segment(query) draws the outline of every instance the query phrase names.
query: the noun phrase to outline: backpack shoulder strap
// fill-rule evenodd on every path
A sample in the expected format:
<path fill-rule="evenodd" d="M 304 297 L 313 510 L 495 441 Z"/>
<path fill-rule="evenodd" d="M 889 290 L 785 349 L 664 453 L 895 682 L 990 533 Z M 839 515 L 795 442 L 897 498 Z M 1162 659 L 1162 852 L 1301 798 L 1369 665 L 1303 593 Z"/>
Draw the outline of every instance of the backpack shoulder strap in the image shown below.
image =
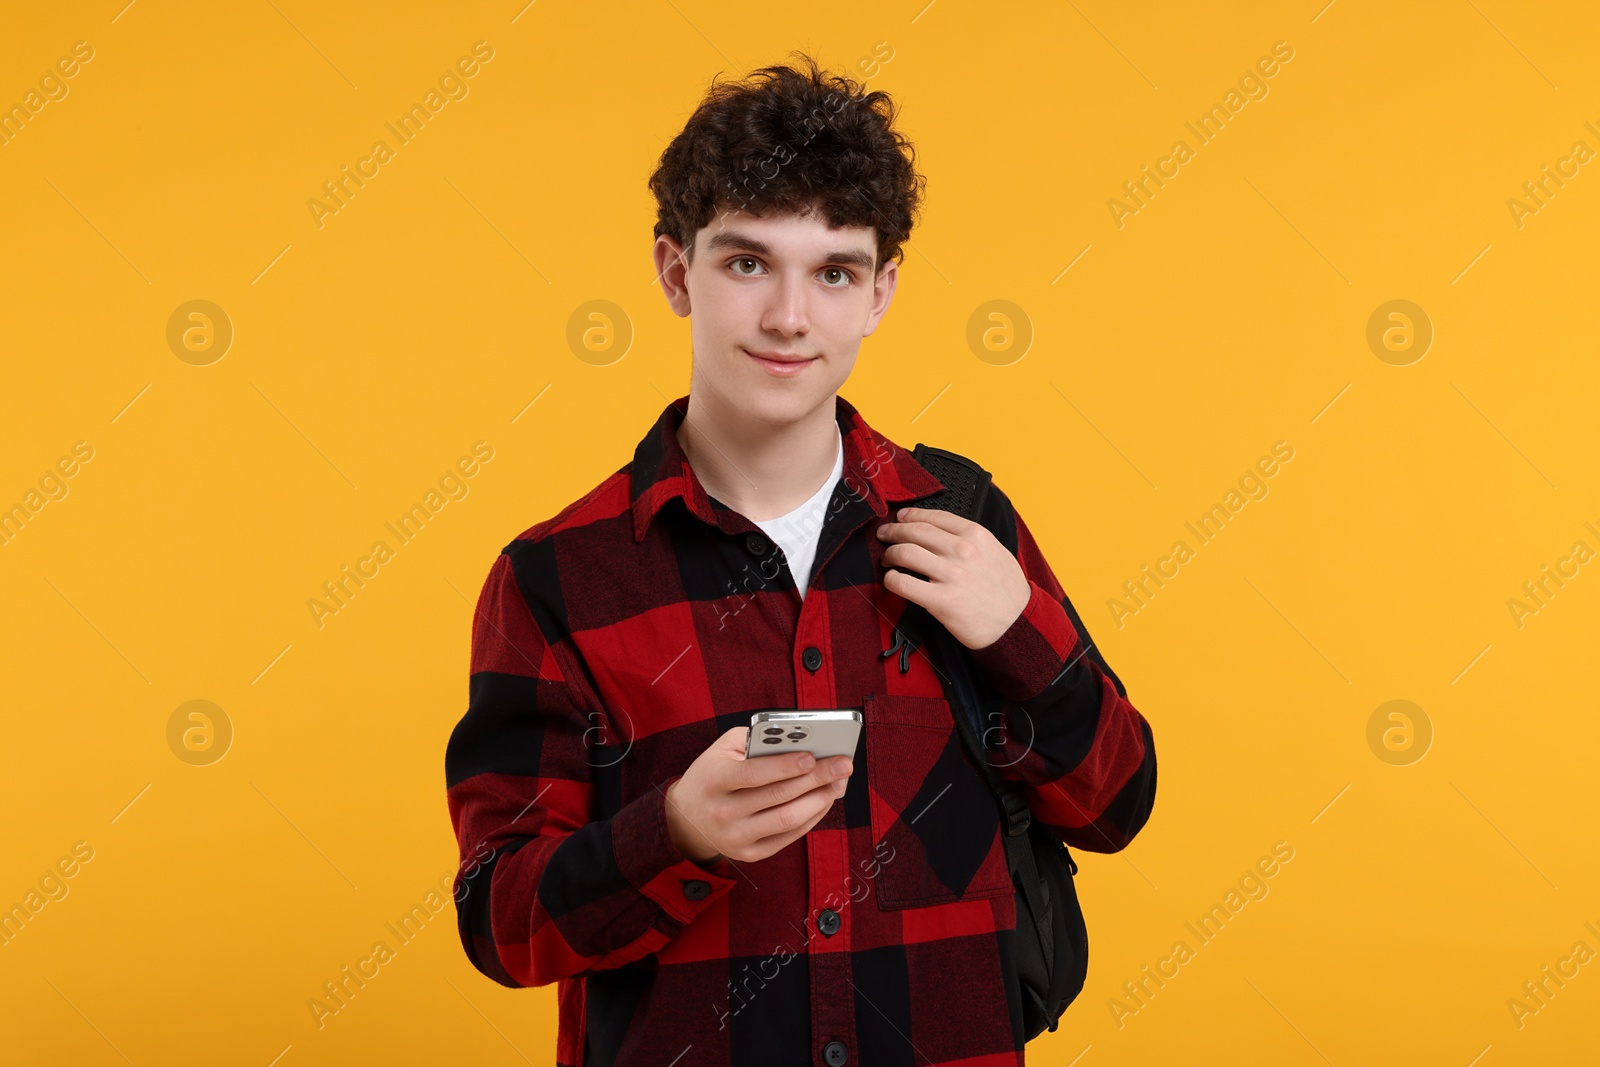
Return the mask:
<path fill-rule="evenodd" d="M 909 653 L 927 642 L 939 655 L 930 657 L 952 707 L 962 742 L 1002 805 L 1008 824 L 1008 837 L 1015 837 L 1027 829 L 1031 813 L 1021 790 L 999 778 L 990 762 L 984 746 L 983 699 L 978 692 L 965 650 L 922 606 L 908 604 L 895 628 L 891 645 L 880 654 L 881 659 L 899 651 L 901 673 L 909 670 Z M 918 443 L 912 457 L 942 483 L 946 488 L 914 502 L 916 506 L 945 510 L 982 523 L 1015 554 L 1016 548 L 1015 520 L 1002 493 L 990 491 L 993 477 L 982 466 L 960 454 Z"/>
<path fill-rule="evenodd" d="M 981 523 L 1014 554 L 1018 551 L 1015 518 L 1003 493 L 991 491 L 992 475 L 980 465 L 963 455 L 918 442 L 911 457 L 943 484 L 944 488 L 930 495 L 912 500 L 912 506 L 945 510 Z M 890 647 L 882 651 L 881 659 L 899 652 L 899 668 L 902 674 L 909 671 L 909 655 L 923 644 L 925 632 L 938 624 L 919 605 L 909 604 L 893 632 Z"/>
<path fill-rule="evenodd" d="M 989 493 L 992 477 L 982 466 L 962 455 L 918 442 L 911 457 L 944 485 L 944 489 L 916 502 L 918 506 L 948 511 L 979 522 Z"/>
<path fill-rule="evenodd" d="M 1007 864 L 1017 889 L 1018 948 L 1024 995 L 1032 998 L 1033 1034 L 1044 1028 L 1055 1031 L 1062 1010 L 1080 991 L 1086 950 L 1073 947 L 1071 929 L 1083 927 L 1082 912 L 1072 880 L 1079 870 L 1066 845 L 1035 826 L 1024 786 L 1003 778 L 990 761 L 982 709 L 993 694 L 970 663 L 967 650 L 923 608 L 909 604 L 894 632 L 897 645 L 904 629 L 910 644 L 901 647 L 901 671 L 907 670 L 909 650 L 926 638 L 935 668 L 952 707 L 958 736 L 999 804 Z M 988 472 L 966 457 L 919 443 L 912 456 L 945 485 L 945 490 L 916 502 L 922 506 L 941 508 L 981 523 L 1015 556 L 1018 552 L 1017 519 L 1009 500 L 993 484 Z M 1083 635 L 1083 626 L 1067 600 L 1068 616 Z M 1090 643 L 1091 656 L 1104 665 Z"/>
<path fill-rule="evenodd" d="M 912 457 L 945 485 L 945 489 L 912 503 L 917 506 L 946 510 L 980 523 L 1016 557 L 1019 550 L 1016 512 L 1008 497 L 993 486 L 990 473 L 974 461 L 958 453 L 917 443 Z M 1089 657 L 1111 681 L 1121 696 L 1126 697 L 1126 688 L 1092 639 L 1078 611 L 1069 598 L 1064 598 L 1063 605 Z M 920 645 L 920 632 L 912 632 L 907 635 L 913 639 L 911 650 Z M 902 654 L 901 670 L 909 669 L 906 649 Z M 915 627 L 923 620 L 913 617 L 910 626 Z"/>

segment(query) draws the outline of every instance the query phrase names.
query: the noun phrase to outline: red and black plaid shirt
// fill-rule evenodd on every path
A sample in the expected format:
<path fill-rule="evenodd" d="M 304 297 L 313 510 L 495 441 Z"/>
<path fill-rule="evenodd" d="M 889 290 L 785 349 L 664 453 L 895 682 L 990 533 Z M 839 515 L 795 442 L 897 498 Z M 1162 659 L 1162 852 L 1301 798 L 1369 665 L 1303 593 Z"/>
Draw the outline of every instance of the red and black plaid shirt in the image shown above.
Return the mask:
<path fill-rule="evenodd" d="M 510 542 L 492 565 L 473 618 L 469 705 L 446 749 L 448 804 L 463 861 L 455 889 L 463 948 L 481 972 L 510 987 L 557 983 L 559 1022 L 555 1060 L 566 1067 L 663 1066 L 1023 1065 L 1023 1022 L 1011 952 L 1016 910 L 996 802 L 962 744 L 939 680 L 924 654 L 880 656 L 907 601 L 885 590 L 877 529 L 901 505 L 944 488 L 911 455 L 870 428 L 849 402 L 835 398 L 846 470 L 829 504 L 806 597 L 801 599 L 779 549 L 754 523 L 706 493 L 675 438 L 688 397 L 669 403 L 627 464 L 587 495 Z M 1151 730 L 1093 644 L 1022 520 L 996 485 L 989 494 L 1000 521 L 1014 524 L 1017 557 L 1033 589 L 1023 613 L 995 643 L 973 654 L 1010 717 L 993 761 L 1005 778 L 1025 782 L 1034 817 L 1071 847 L 1104 853 L 1122 849 L 1147 821 L 1157 772 Z M 760 709 L 861 707 L 864 725 L 847 791 L 806 836 L 760 862 L 693 863 L 676 850 L 667 831 L 663 790 L 723 733 Z"/>

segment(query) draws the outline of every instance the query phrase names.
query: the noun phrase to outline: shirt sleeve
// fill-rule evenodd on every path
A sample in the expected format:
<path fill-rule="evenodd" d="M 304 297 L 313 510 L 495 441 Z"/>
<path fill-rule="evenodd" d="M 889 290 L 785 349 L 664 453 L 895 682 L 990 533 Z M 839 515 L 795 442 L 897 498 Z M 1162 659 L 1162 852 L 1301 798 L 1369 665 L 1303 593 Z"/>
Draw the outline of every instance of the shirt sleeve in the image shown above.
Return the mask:
<path fill-rule="evenodd" d="M 994 643 L 970 653 L 1002 699 L 999 721 L 985 723 L 987 740 L 999 746 L 989 757 L 1001 777 L 1024 783 L 1033 817 L 1069 846 L 1106 854 L 1124 849 L 1149 819 L 1157 782 L 1155 749 L 1150 724 L 1128 700 L 1124 686 L 1105 661 L 1056 578 L 1022 518 L 995 485 L 990 491 L 1005 515 L 1014 516 L 1017 556 L 1032 592 L 1021 614 Z"/>
<path fill-rule="evenodd" d="M 449 738 L 445 761 L 448 806 L 462 861 L 453 884 L 460 936 L 467 955 L 478 969 L 504 986 L 535 986 L 622 966 L 659 950 L 734 886 L 734 871 L 726 857 L 703 866 L 683 856 L 672 842 L 666 821 L 665 790 L 678 776 L 669 777 L 604 819 L 596 811 L 595 769 L 622 757 L 622 748 L 604 745 L 613 723 L 583 678 L 574 650 L 557 633 L 554 646 L 530 609 L 509 550 L 495 560 L 480 595 L 473 622 L 468 708 Z"/>

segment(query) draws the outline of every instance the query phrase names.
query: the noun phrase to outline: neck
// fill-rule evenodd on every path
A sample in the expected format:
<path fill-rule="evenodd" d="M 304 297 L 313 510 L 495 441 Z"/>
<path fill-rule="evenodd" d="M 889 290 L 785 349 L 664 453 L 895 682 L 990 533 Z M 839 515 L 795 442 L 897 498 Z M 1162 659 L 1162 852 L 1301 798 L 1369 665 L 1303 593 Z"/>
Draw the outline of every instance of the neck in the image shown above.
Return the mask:
<path fill-rule="evenodd" d="M 831 472 L 841 446 L 833 398 L 795 422 L 779 426 L 763 423 L 691 390 L 687 411 L 675 434 L 697 478 L 709 494 L 754 522 L 786 515 L 812 496 Z"/>

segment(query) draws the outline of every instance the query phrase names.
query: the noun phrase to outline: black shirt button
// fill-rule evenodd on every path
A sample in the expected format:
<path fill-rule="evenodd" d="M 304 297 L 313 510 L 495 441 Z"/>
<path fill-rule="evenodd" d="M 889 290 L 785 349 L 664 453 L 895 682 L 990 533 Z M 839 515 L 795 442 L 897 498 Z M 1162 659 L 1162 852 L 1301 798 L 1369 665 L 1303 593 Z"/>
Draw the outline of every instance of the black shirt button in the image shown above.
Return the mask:
<path fill-rule="evenodd" d="M 804 649 L 801 657 L 803 666 L 810 672 L 815 673 L 821 665 L 823 659 L 822 654 L 814 645 Z"/>
<path fill-rule="evenodd" d="M 760 533 L 750 532 L 745 539 L 745 547 L 750 554 L 758 556 L 766 554 L 768 547 L 768 540 Z"/>
<path fill-rule="evenodd" d="M 824 909 L 817 918 L 817 925 L 820 931 L 826 936 L 831 937 L 839 930 L 841 923 L 840 914 L 830 909 Z"/>
<path fill-rule="evenodd" d="M 683 882 L 682 887 L 685 897 L 690 900 L 697 901 L 705 898 L 709 894 L 711 887 L 707 881 L 696 879 Z"/>
<path fill-rule="evenodd" d="M 824 1049 L 824 1059 L 828 1067 L 842 1067 L 848 1061 L 849 1055 L 847 1048 L 842 1042 L 835 1040 L 828 1043 Z"/>

